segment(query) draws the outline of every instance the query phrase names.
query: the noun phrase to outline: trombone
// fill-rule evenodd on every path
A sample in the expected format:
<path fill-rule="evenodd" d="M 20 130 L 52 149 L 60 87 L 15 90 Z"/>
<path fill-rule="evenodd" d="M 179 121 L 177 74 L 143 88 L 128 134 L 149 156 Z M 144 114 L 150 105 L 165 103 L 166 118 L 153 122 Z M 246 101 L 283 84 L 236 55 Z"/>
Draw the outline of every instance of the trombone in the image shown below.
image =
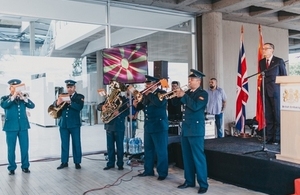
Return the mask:
<path fill-rule="evenodd" d="M 148 91 L 154 87 L 161 85 L 163 88 L 167 88 L 168 86 L 168 81 L 165 79 L 161 79 L 161 80 L 147 88 L 141 91 L 140 92 L 132 87 L 129 87 L 128 89 L 132 94 L 135 100 L 138 100 L 136 101 L 141 102 L 142 99 L 144 94 Z"/>
<path fill-rule="evenodd" d="M 176 89 L 172 91 L 165 93 L 158 93 L 158 97 L 161 102 L 163 99 L 171 99 L 175 97 L 177 97 L 177 93 L 175 92 L 180 88 Z M 185 93 L 188 89 L 188 85 L 183 85 L 185 86 L 180 87 Z"/>

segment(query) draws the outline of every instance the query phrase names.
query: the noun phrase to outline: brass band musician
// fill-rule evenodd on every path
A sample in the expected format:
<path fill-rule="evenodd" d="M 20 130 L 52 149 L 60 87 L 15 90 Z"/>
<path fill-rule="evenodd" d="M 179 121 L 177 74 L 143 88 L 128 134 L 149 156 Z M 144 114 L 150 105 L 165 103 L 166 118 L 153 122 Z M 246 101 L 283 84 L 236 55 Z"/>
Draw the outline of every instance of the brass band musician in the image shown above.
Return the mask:
<path fill-rule="evenodd" d="M 118 170 L 123 170 L 124 160 L 123 162 L 124 151 L 124 147 L 123 143 L 125 132 L 125 119 L 127 115 L 128 117 L 129 111 L 128 106 L 128 102 L 127 98 L 119 93 L 123 90 L 122 84 L 112 81 L 116 83 L 115 85 L 111 85 L 111 93 L 105 101 L 101 103 L 97 106 L 97 110 L 102 112 L 106 112 L 112 109 L 111 112 L 113 112 L 111 120 L 109 122 L 105 123 L 104 128 L 106 131 L 107 148 L 108 160 L 106 167 L 103 168 L 103 170 L 108 170 L 115 167 L 115 162 L 116 160 L 115 155 L 117 152 L 117 161 L 116 165 L 118 166 Z M 117 150 L 115 152 L 115 144 Z M 118 104 L 119 105 L 113 105 Z"/>
<path fill-rule="evenodd" d="M 23 92 L 18 90 L 16 86 L 21 85 L 21 80 L 17 79 L 13 79 L 8 81 L 10 93 L 11 94 L 1 97 L 1 106 L 5 112 L 5 120 L 3 130 L 6 134 L 6 138 L 8 157 L 8 167 L 9 175 L 14 175 L 17 167 L 15 160 L 15 150 L 17 138 L 18 138 L 20 147 L 21 155 L 21 168 L 24 173 L 30 173 L 29 166 L 30 166 L 28 153 L 29 149 L 29 145 L 28 130 L 30 127 L 26 110 L 27 108 L 32 109 L 36 106 Z"/>
<path fill-rule="evenodd" d="M 183 159 L 184 168 L 184 172 L 185 182 L 181 185 L 178 186 L 178 188 L 182 189 L 195 186 L 195 176 L 200 187 L 198 191 L 199 194 L 207 193 L 206 192 L 208 188 L 207 175 L 207 169 L 206 158 L 204 152 L 205 121 L 205 114 L 204 114 L 208 100 L 208 93 L 200 87 L 201 81 L 205 75 L 199 71 L 192 69 L 188 79 L 190 89 L 185 93 L 181 88 L 177 92 L 177 96 L 181 98 L 181 102 L 183 105 L 183 115 L 182 124 L 181 143 Z"/>
<path fill-rule="evenodd" d="M 146 88 L 144 91 L 142 101 L 135 100 L 133 104 L 138 110 L 143 110 L 145 118 L 144 127 L 144 172 L 137 175 L 142 177 L 147 176 L 154 176 L 154 167 L 155 155 L 157 155 L 157 166 L 158 180 L 163 180 L 167 177 L 168 173 L 168 153 L 167 149 L 168 141 L 168 120 L 166 111 L 167 101 L 166 99 L 160 100 L 158 94 L 167 93 L 163 90 L 159 89 L 156 83 L 159 83 L 159 79 L 151 76 L 146 75 L 146 80 L 145 82 Z"/>
<path fill-rule="evenodd" d="M 56 169 L 62 169 L 68 166 L 69 155 L 70 135 L 72 140 L 72 148 L 73 160 L 76 169 L 81 169 L 81 165 L 80 165 L 82 158 L 81 140 L 80 136 L 81 120 L 80 113 L 83 108 L 84 104 L 84 96 L 76 92 L 76 87 L 75 85 L 76 81 L 70 80 L 65 80 L 66 85 L 69 98 L 64 97 L 60 97 L 52 104 L 57 107 L 65 103 L 65 104 L 62 108 L 62 113 L 58 123 L 59 127 L 61 142 L 61 165 Z"/>
<path fill-rule="evenodd" d="M 167 104 L 168 112 L 168 120 L 171 121 L 181 121 L 182 119 L 181 103 L 180 100 L 182 98 L 177 97 L 173 97 L 173 98 L 168 99 L 168 106 Z M 172 91 L 174 91 L 180 87 L 180 85 L 178 81 L 172 81 L 171 86 L 172 87 Z"/>

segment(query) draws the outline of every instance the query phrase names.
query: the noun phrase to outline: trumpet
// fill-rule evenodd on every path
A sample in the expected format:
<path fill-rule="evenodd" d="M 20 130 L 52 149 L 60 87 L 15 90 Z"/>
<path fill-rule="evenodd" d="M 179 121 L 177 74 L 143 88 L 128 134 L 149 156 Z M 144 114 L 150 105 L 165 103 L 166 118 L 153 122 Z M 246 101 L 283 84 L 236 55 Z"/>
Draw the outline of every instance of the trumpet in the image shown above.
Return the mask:
<path fill-rule="evenodd" d="M 174 90 L 166 93 L 158 93 L 158 97 L 161 102 L 163 99 L 171 99 L 175 97 L 177 97 L 177 92 L 176 94 L 177 89 Z M 188 89 L 188 85 L 183 85 L 185 86 L 180 87 L 185 93 Z"/>
<path fill-rule="evenodd" d="M 25 98 L 29 98 L 29 93 L 26 93 L 20 92 L 19 96 L 25 99 Z"/>

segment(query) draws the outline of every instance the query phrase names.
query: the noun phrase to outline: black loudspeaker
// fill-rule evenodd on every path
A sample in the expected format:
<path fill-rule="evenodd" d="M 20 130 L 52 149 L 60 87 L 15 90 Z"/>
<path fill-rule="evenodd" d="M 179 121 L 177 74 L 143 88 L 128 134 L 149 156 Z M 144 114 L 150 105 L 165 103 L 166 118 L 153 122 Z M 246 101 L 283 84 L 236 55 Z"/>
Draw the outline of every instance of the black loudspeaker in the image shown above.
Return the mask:
<path fill-rule="evenodd" d="M 154 74 L 154 77 L 161 79 L 162 78 L 168 79 L 168 61 L 154 61 L 154 72 L 153 70 Z"/>
<path fill-rule="evenodd" d="M 170 164 L 174 163 L 176 167 L 183 169 L 184 169 L 183 164 L 182 151 L 181 147 L 181 143 L 172 143 L 168 145 L 168 158 L 169 164 Z"/>

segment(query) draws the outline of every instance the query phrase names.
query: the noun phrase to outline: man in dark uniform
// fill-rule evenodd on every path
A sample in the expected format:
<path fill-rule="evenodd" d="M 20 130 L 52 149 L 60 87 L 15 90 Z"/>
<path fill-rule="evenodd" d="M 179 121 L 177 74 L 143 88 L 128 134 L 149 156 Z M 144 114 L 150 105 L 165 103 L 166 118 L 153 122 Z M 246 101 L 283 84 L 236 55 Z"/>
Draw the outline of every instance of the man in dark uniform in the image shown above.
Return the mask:
<path fill-rule="evenodd" d="M 168 117 L 169 121 L 180 121 L 182 120 L 182 116 L 181 105 L 180 98 L 176 97 L 173 98 L 169 99 L 168 100 L 168 107 L 167 105 L 168 111 Z M 172 91 L 173 91 L 179 88 L 179 82 L 177 81 L 172 81 L 171 85 L 172 87 Z"/>
<path fill-rule="evenodd" d="M 183 105 L 183 117 L 182 128 L 181 141 L 183 160 L 184 168 L 184 172 L 185 182 L 181 185 L 178 186 L 178 188 L 182 189 L 195 186 L 195 173 L 197 178 L 197 181 L 200 187 L 198 193 L 201 194 L 206 193 L 208 188 L 207 175 L 207 169 L 206 158 L 204 152 L 205 121 L 205 111 L 208 100 L 208 93 L 204 90 L 200 88 L 201 80 L 204 74 L 196 70 L 191 69 L 191 73 L 188 80 L 190 89 L 186 93 L 182 90 L 180 88 L 177 92 L 177 97 L 181 97 L 181 101 Z"/>
<path fill-rule="evenodd" d="M 19 139 L 20 150 L 21 154 L 21 160 L 22 166 L 21 164 L 22 171 L 26 173 L 30 173 L 29 166 L 30 166 L 29 159 L 28 151 L 29 149 L 29 145 L 28 130 L 30 127 L 26 111 L 26 108 L 33 109 L 36 105 L 29 99 L 28 95 L 24 94 L 16 89 L 17 85 L 21 84 L 21 81 L 17 79 L 13 79 L 7 82 L 10 86 L 9 91 L 10 89 L 10 95 L 4 96 L 1 99 L 1 106 L 5 112 L 5 120 L 4 124 L 3 129 L 6 133 L 6 139 L 8 154 L 8 158 L 9 166 L 8 164 L 9 175 L 14 175 L 17 167 L 15 160 L 15 150 L 17 138 Z"/>
<path fill-rule="evenodd" d="M 166 98 L 161 101 L 159 100 L 158 93 L 162 94 L 167 92 L 158 88 L 156 84 L 159 80 L 159 79 L 146 75 L 146 82 L 145 80 L 146 87 L 146 91 L 143 95 L 143 99 L 139 103 L 136 99 L 133 104 L 139 111 L 143 109 L 145 118 L 144 121 L 144 172 L 137 175 L 142 177 L 145 176 L 154 176 L 154 167 L 155 155 L 157 155 L 157 166 L 158 180 L 163 180 L 167 177 L 168 173 L 168 153 L 167 149 L 168 143 L 168 120 L 166 110 L 167 102 Z"/>
<path fill-rule="evenodd" d="M 114 111 L 113 116 L 116 118 L 114 118 L 109 122 L 105 124 L 104 128 L 106 131 L 107 147 L 108 161 L 106 167 L 102 170 L 108 170 L 115 167 L 115 144 L 116 142 L 117 156 L 117 162 L 118 170 L 123 170 L 124 160 L 123 162 L 124 151 L 124 147 L 123 143 L 125 131 L 125 119 L 126 117 L 129 113 L 128 105 L 127 103 L 128 101 L 126 97 L 119 94 L 118 96 L 122 102 L 119 109 Z M 105 101 L 104 101 L 97 106 L 97 110 L 101 111 L 105 111 L 105 110 L 110 108 L 106 106 Z"/>
<path fill-rule="evenodd" d="M 263 55 L 266 57 L 259 61 L 260 70 L 263 71 L 265 70 L 264 88 L 265 96 L 265 108 L 266 130 L 267 140 L 265 141 L 269 144 L 273 144 L 278 145 L 280 142 L 280 85 L 275 83 L 276 76 L 286 76 L 287 74 L 285 65 L 284 60 L 273 55 L 274 49 L 274 45 L 271 43 L 265 43 L 263 47 Z"/>
<path fill-rule="evenodd" d="M 80 113 L 84 105 L 84 95 L 80 94 L 75 91 L 76 87 L 75 84 L 76 82 L 72 80 L 66 80 L 65 83 L 66 83 L 67 91 L 71 99 L 65 101 L 61 96 L 55 101 L 53 105 L 57 107 L 65 102 L 67 102 L 62 109 L 62 114 L 59 120 L 58 124 L 60 128 L 59 128 L 61 140 L 61 165 L 56 169 L 62 169 L 68 166 L 69 155 L 70 135 L 72 139 L 72 148 L 73 160 L 76 169 L 81 169 L 81 165 L 80 165 L 82 158 L 81 140 L 80 136 L 81 120 Z"/>

